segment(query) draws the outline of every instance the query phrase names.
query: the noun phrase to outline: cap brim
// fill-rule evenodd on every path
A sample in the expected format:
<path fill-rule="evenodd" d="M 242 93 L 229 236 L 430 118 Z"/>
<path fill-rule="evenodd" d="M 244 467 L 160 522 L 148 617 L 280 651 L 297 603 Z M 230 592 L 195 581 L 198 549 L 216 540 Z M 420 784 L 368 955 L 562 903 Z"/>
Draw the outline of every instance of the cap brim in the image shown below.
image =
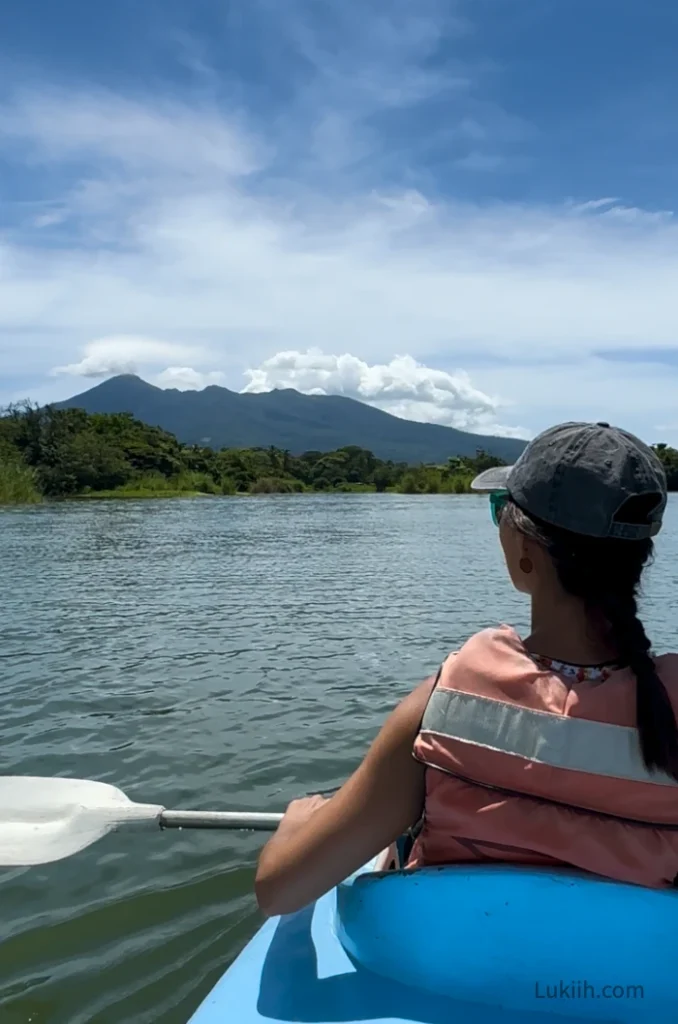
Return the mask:
<path fill-rule="evenodd" d="M 514 466 L 497 466 L 489 469 L 481 473 L 471 482 L 471 490 L 481 492 L 489 492 L 507 489 L 507 481 Z"/>

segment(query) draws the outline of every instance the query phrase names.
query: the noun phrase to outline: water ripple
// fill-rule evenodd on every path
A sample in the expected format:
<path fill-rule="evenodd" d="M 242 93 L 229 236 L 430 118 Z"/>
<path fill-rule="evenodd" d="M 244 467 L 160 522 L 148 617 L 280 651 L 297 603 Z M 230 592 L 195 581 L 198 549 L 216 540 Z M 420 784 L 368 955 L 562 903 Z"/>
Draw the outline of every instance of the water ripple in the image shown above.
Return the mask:
<path fill-rule="evenodd" d="M 484 498 L 346 495 L 232 500 L 79 504 L 2 511 L 0 539 L 0 681 L 3 772 L 95 778 L 118 784 L 137 800 L 184 808 L 278 810 L 300 793 L 337 786 L 356 765 L 390 708 L 475 629 L 504 620 L 524 629 L 528 610 L 506 580 Z M 44 867 L 0 872 L 0 901 L 3 911 L 0 1017 L 2 1024 L 183 1024 L 259 923 L 251 893 L 259 836 L 233 833 L 127 832 L 111 836 L 69 861 Z M 678 506 L 672 498 L 658 558 L 648 581 L 646 607 L 657 645 L 671 645 L 678 545 Z"/>

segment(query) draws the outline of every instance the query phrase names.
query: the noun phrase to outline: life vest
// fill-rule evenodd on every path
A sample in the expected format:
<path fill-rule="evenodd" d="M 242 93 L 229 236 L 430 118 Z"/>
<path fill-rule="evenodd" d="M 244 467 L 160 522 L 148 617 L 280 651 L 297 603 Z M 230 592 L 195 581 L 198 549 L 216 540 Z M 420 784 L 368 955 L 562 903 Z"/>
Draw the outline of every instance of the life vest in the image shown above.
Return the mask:
<path fill-rule="evenodd" d="M 444 662 L 429 700 L 414 747 L 414 757 L 427 766 L 423 824 L 407 864 L 412 867 L 459 862 L 495 861 L 554 866 L 566 865 L 609 878 L 654 887 L 674 886 L 678 872 L 678 782 L 665 774 L 648 772 L 642 759 L 636 726 L 636 676 L 628 669 L 617 668 L 601 681 L 578 682 L 537 664 L 513 629 L 504 626 L 478 633 Z M 678 704 L 678 655 L 670 654 L 654 659 L 675 708 Z"/>

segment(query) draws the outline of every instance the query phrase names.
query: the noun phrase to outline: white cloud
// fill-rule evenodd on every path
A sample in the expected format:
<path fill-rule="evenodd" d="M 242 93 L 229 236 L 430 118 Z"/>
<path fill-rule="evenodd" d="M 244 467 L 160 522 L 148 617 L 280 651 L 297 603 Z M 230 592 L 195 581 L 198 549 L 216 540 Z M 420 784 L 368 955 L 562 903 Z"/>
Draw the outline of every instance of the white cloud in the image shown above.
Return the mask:
<path fill-rule="evenodd" d="M 152 379 L 152 383 L 163 388 L 172 388 L 180 390 L 201 390 L 210 385 L 224 385 L 225 375 L 221 371 L 201 372 L 189 367 L 168 367 Z"/>
<path fill-rule="evenodd" d="M 245 372 L 250 382 L 241 390 L 252 393 L 288 388 L 311 394 L 341 395 L 362 401 L 402 418 L 445 425 L 479 432 L 483 429 L 516 436 L 527 436 L 524 428 L 507 428 L 497 424 L 496 416 L 501 404 L 499 400 L 476 389 L 464 371 L 448 372 L 423 365 L 408 355 L 394 357 L 388 364 L 371 365 L 352 354 L 332 355 L 315 348 L 305 351 L 291 351 L 281 352 Z"/>
<path fill-rule="evenodd" d="M 95 340 L 84 346 L 83 356 L 79 362 L 55 367 L 50 371 L 53 376 L 66 375 L 94 378 L 103 378 L 114 374 L 137 373 L 140 369 L 164 363 L 169 359 L 177 359 L 199 357 L 203 354 L 200 347 L 181 345 L 146 337 L 122 336 L 112 336 Z M 170 368 L 164 373 L 196 373 L 192 370 L 178 370 Z"/>

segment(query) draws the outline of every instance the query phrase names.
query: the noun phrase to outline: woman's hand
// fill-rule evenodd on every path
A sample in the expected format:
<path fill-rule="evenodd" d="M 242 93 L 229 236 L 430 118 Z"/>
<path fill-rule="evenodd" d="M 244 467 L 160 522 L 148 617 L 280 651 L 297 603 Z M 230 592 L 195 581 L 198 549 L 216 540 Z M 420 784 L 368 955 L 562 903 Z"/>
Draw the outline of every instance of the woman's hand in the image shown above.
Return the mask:
<path fill-rule="evenodd" d="M 328 802 L 328 798 L 320 795 L 311 795 L 291 801 L 284 814 L 277 831 L 287 833 L 305 825 L 318 809 Z"/>

